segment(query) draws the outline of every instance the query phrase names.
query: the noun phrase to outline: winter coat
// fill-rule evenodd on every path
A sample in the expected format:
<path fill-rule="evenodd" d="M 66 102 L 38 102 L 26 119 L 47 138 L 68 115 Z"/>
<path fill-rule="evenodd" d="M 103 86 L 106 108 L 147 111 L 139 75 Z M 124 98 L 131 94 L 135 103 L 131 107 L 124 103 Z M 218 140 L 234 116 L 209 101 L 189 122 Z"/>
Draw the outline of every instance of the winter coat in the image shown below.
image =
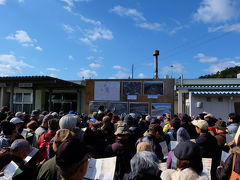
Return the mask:
<path fill-rule="evenodd" d="M 230 123 L 227 127 L 228 134 L 235 134 L 237 131 L 240 124 L 238 123 Z"/>
<path fill-rule="evenodd" d="M 223 168 L 218 168 L 216 172 L 217 179 L 222 180 L 229 179 L 231 175 L 232 169 L 233 159 L 235 151 L 237 154 L 236 158 L 236 162 L 234 171 L 239 174 L 240 174 L 240 147 L 236 147 L 231 150 L 231 155 L 227 158 L 222 167 Z"/>
<path fill-rule="evenodd" d="M 117 156 L 116 166 L 115 171 L 114 180 L 122 180 L 125 173 L 129 173 L 131 170 L 130 165 L 130 161 L 135 154 L 136 153 L 136 149 L 133 143 L 128 139 L 116 139 L 115 143 L 112 144 L 108 146 L 107 147 L 105 150 L 105 156 L 110 157 Z"/>
<path fill-rule="evenodd" d="M 217 166 L 220 164 L 221 155 L 221 151 L 217 144 L 217 141 L 215 137 L 213 136 L 208 132 L 206 133 L 204 133 L 196 139 L 196 142 L 199 146 L 200 147 L 200 151 L 202 158 L 212 158 L 211 175 L 212 179 L 215 179 L 215 174 Z"/>
<path fill-rule="evenodd" d="M 160 175 L 160 174 L 155 175 L 155 174 L 144 172 L 139 173 L 135 173 L 131 172 L 130 174 L 129 172 L 128 179 L 129 180 L 161 180 Z"/>
<path fill-rule="evenodd" d="M 163 156 L 162 149 L 159 143 L 161 142 L 157 139 L 156 138 L 156 137 L 150 134 L 148 134 L 148 135 L 139 139 L 138 140 L 136 143 L 136 147 L 139 143 L 144 142 L 148 142 L 152 147 L 153 152 L 157 155 L 158 159 L 163 160 Z"/>
<path fill-rule="evenodd" d="M 161 179 L 166 180 L 208 180 L 208 176 L 205 174 L 198 175 L 195 171 L 190 168 L 185 168 L 187 169 L 181 170 L 168 169 L 164 171 L 163 171 L 161 175 Z"/>
<path fill-rule="evenodd" d="M 190 136 L 191 139 L 196 139 L 197 137 L 197 133 L 194 125 L 192 124 L 187 123 L 189 122 L 183 122 L 181 125 L 181 127 L 185 128 L 188 132 Z"/>

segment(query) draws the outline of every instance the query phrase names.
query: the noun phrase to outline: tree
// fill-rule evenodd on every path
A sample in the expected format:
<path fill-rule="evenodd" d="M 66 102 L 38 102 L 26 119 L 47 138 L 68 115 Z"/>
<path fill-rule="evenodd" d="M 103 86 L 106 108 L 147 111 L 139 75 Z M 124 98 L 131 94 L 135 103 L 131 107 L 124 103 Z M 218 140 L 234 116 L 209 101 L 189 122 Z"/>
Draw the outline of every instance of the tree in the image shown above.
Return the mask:
<path fill-rule="evenodd" d="M 210 74 L 198 77 L 201 79 L 206 78 L 236 78 L 238 73 L 240 73 L 240 66 L 236 66 L 234 67 L 226 68 L 226 69 L 219 72 L 218 70 L 218 72 L 214 74 Z"/>

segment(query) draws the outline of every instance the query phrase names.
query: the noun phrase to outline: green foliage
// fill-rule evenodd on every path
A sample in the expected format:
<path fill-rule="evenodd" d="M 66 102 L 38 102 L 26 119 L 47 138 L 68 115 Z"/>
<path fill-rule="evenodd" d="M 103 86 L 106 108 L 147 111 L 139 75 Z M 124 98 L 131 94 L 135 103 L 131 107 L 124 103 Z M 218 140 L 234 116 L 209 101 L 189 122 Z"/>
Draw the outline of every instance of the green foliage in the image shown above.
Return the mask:
<path fill-rule="evenodd" d="M 198 77 L 201 79 L 206 78 L 236 78 L 238 73 L 240 73 L 240 66 L 236 66 L 234 67 L 227 68 L 224 70 L 219 72 L 219 71 L 215 74 L 210 74 Z"/>

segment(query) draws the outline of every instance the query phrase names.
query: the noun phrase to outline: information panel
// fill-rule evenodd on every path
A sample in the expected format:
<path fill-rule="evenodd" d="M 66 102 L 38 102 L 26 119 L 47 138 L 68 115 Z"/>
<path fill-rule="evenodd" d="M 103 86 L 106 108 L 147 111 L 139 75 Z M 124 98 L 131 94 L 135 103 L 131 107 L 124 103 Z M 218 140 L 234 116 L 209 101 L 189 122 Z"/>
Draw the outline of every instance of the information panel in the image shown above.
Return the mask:
<path fill-rule="evenodd" d="M 112 100 L 119 101 L 120 99 L 120 82 L 118 81 L 95 81 L 94 88 L 94 100 Z"/>

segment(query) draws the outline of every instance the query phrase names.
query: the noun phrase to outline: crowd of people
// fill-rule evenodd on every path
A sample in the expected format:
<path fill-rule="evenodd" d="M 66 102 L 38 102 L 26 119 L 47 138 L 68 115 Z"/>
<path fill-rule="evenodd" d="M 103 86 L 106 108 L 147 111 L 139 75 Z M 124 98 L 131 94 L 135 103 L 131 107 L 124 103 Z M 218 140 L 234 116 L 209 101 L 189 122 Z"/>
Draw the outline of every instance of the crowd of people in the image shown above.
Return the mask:
<path fill-rule="evenodd" d="M 166 180 L 193 180 L 197 179 L 202 180 L 209 179 L 209 176 L 203 172 L 204 168 L 202 158 L 212 158 L 210 177 L 212 179 L 240 179 L 240 117 L 235 113 L 230 113 L 227 120 L 217 119 L 212 114 L 204 112 L 195 117 L 191 117 L 186 114 L 173 115 L 167 114 L 153 118 L 149 115 L 144 116 L 134 113 L 118 115 L 104 109 L 104 106 L 100 106 L 98 110 L 89 115 L 79 113 L 71 111 L 65 114 L 62 112 L 53 112 L 34 110 L 29 115 L 22 112 L 11 113 L 7 107 L 3 107 L 0 113 L 0 128 L 1 132 L 0 137 L 0 180 L 4 175 L 4 171 L 10 162 L 14 161 L 23 172 L 13 177 L 13 179 L 53 180 L 55 179 L 76 180 L 83 179 L 87 171 L 89 159 L 93 158 L 97 159 L 100 158 L 117 157 L 114 176 L 114 180 L 157 180 L 161 179 Z M 36 148 L 38 149 L 37 153 L 27 162 L 26 157 Z M 221 160 L 222 151 L 230 154 L 223 163 Z M 167 149 L 167 157 L 163 151 L 162 142 L 165 142 Z M 166 162 L 166 169 L 161 169 L 161 164 Z M 231 136 L 233 140 L 227 143 L 227 136 Z M 172 148 L 172 142 L 177 142 L 176 146 Z"/>

